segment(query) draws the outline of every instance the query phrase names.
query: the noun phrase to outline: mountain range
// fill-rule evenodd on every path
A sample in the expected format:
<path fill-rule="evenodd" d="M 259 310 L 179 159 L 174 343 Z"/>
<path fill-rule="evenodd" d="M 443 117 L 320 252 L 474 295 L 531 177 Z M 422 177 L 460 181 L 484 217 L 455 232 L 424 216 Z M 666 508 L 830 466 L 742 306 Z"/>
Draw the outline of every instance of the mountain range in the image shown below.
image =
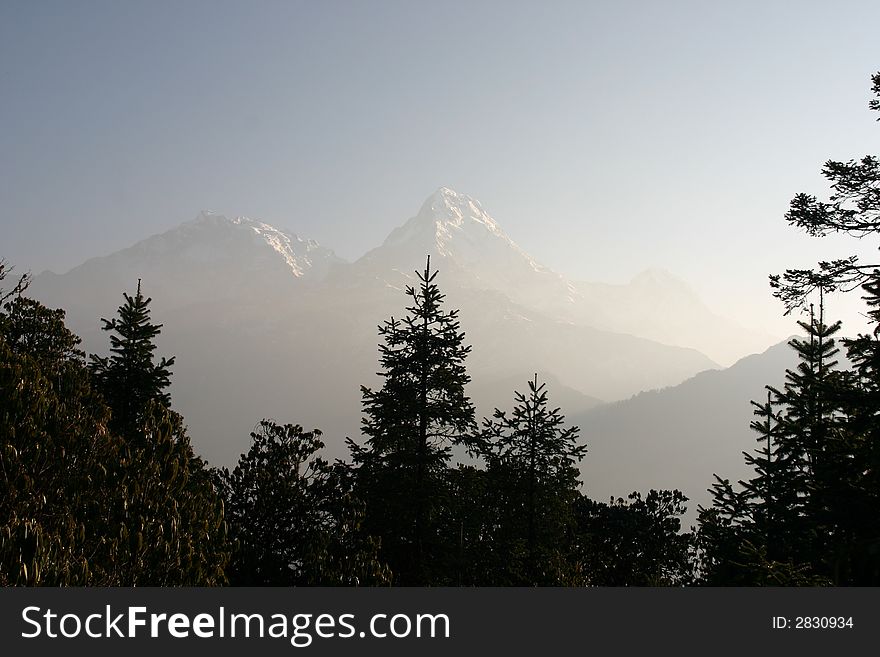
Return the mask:
<path fill-rule="evenodd" d="M 786 369 L 795 369 L 798 356 L 785 340 L 761 353 L 745 357 L 727 369 L 702 372 L 676 386 L 643 392 L 628 399 L 595 407 L 571 414 L 568 419 L 579 427 L 581 438 L 588 446 L 588 453 L 580 466 L 585 489 L 594 499 L 606 500 L 612 497 L 624 497 L 636 490 L 679 488 L 689 498 L 687 520 L 694 522 L 698 505 L 709 506 L 712 500 L 708 490 L 714 482 L 714 473 L 735 482 L 753 475 L 745 465 L 742 452 L 756 449 L 759 436 L 750 429 L 755 410 L 750 401 L 766 400 L 766 386 L 783 387 Z"/>
<path fill-rule="evenodd" d="M 195 446 L 212 464 L 231 465 L 248 444 L 250 430 L 263 416 L 323 429 L 329 456 L 344 456 L 344 437 L 359 435 L 360 385 L 377 385 L 377 326 L 392 315 L 401 316 L 408 301 L 404 293 L 429 255 L 449 307 L 460 308 L 461 325 L 473 350 L 466 365 L 473 380 L 469 391 L 482 415 L 490 415 L 494 406 L 511 403 L 514 387 L 522 388 L 535 371 L 546 378 L 557 405 L 572 416 L 601 411 L 604 403 L 627 399 L 644 391 L 672 386 L 766 347 L 773 341 L 712 313 L 685 284 L 667 272 L 650 269 L 623 286 L 571 280 L 541 264 L 511 240 L 475 198 L 442 187 L 425 201 L 418 213 L 390 233 L 383 243 L 353 262 L 346 262 L 323 245 L 255 219 L 203 212 L 196 219 L 107 256 L 94 258 L 62 275 L 46 272 L 34 277 L 30 293 L 49 306 L 66 308 L 69 326 L 83 338 L 87 352 L 106 353 L 108 341 L 100 329 L 100 318 L 113 316 L 124 291 L 132 292 L 141 278 L 145 294 L 152 297 L 153 319 L 164 324 L 157 353 L 176 356 L 172 389 L 175 407 L 186 417 Z"/>

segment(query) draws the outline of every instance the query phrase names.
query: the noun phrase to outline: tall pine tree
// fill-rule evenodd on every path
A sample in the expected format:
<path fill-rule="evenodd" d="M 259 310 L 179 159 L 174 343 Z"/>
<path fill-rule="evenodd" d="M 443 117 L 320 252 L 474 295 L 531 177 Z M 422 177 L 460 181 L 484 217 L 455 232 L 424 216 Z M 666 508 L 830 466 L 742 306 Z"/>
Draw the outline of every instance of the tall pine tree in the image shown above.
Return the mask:
<path fill-rule="evenodd" d="M 111 320 L 103 319 L 103 330 L 110 332 L 110 353 L 108 357 L 92 356 L 91 367 L 98 389 L 102 392 L 112 411 L 111 427 L 114 431 L 127 438 L 135 436 L 146 417 L 146 411 L 151 401 L 166 408 L 170 408 L 170 395 L 167 390 L 170 384 L 171 367 L 176 359 L 163 357 L 158 363 L 154 362 L 155 340 L 163 325 L 151 323 L 149 305 L 153 299 L 142 296 L 140 278 L 135 296 L 123 293 L 125 303 L 118 308 L 117 317 Z"/>
<path fill-rule="evenodd" d="M 493 419 L 485 419 L 481 435 L 482 453 L 486 461 L 489 479 L 501 504 L 499 522 L 493 543 L 499 552 L 499 566 L 506 571 L 511 583 L 532 585 L 561 584 L 569 577 L 568 569 L 569 559 L 565 547 L 573 526 L 572 506 L 578 494 L 578 463 L 587 451 L 586 445 L 578 444 L 578 426 L 564 427 L 565 419 L 560 410 L 549 406 L 546 384 L 538 382 L 537 373 L 533 380 L 528 382 L 528 393 L 515 392 L 515 405 L 510 414 L 496 408 Z"/>
<path fill-rule="evenodd" d="M 437 271 L 432 271 L 429 256 L 424 272 L 416 272 L 419 285 L 407 287 L 406 292 L 411 301 L 403 320 L 392 318 L 379 327 L 382 387 L 378 390 L 362 387 L 363 409 L 362 432 L 367 438 L 364 446 L 348 440 L 357 472 L 360 493 L 368 508 L 366 527 L 368 532 L 381 538 L 383 559 L 391 566 L 397 584 L 432 584 L 447 575 L 441 562 L 446 553 L 440 522 L 448 494 L 448 465 L 453 445 L 466 443 L 475 430 L 474 408 L 464 390 L 469 381 L 464 362 L 471 349 L 464 341 L 457 310 L 444 310 L 444 297 L 435 282 Z"/>
<path fill-rule="evenodd" d="M 133 554 L 125 581 L 135 585 L 206 581 L 212 583 L 226 582 L 224 568 L 229 557 L 222 502 L 206 464 L 194 454 L 181 416 L 170 408 L 169 384 L 174 357 L 155 360 L 156 340 L 163 325 L 151 323 L 149 306 L 152 300 L 144 296 L 139 279 L 136 295 L 123 294 L 125 301 L 112 320 L 103 319 L 103 329 L 110 333 L 110 355 L 106 357 L 92 356 L 90 366 L 95 384 L 110 408 L 110 430 L 124 440 L 124 470 L 119 473 L 118 485 L 127 498 L 126 503 L 108 518 L 119 524 L 119 533 L 130 541 Z"/>
<path fill-rule="evenodd" d="M 759 448 L 753 454 L 745 453 L 745 461 L 755 470 L 755 476 L 736 489 L 726 480 L 715 477 L 712 510 L 701 509 L 700 518 L 704 578 L 710 584 L 813 584 L 820 581 L 835 581 L 832 553 L 838 540 L 833 489 L 838 485 L 833 476 L 835 459 L 836 423 L 840 415 L 836 398 L 840 379 L 834 358 L 838 352 L 833 336 L 841 329 L 840 321 L 827 326 L 824 320 L 824 302 L 821 295 L 818 316 L 811 305 L 809 322 L 798 322 L 807 336 L 789 341 L 799 358 L 798 367 L 787 371 L 783 389 L 768 388 L 767 404 L 754 403 L 757 420 L 750 425 L 759 435 Z"/>
<path fill-rule="evenodd" d="M 841 577 L 863 585 L 880 585 L 880 518 L 876 512 L 880 504 L 880 273 L 863 285 L 864 299 L 868 307 L 868 316 L 873 326 L 872 332 L 844 341 L 852 368 L 845 385 L 841 386 L 840 402 L 844 418 L 839 424 L 835 470 L 828 474 L 839 483 L 836 499 L 837 516 L 841 526 L 841 540 L 850 546 L 847 563 L 840 563 Z"/>
<path fill-rule="evenodd" d="M 829 493 L 836 485 L 832 478 L 835 434 L 834 425 L 839 414 L 835 400 L 839 376 L 835 369 L 838 362 L 833 358 L 839 353 L 834 336 L 841 329 L 841 323 L 825 324 L 824 300 L 821 288 L 818 315 L 810 305 L 810 322 L 798 322 L 807 335 L 806 339 L 793 339 L 790 343 L 800 359 L 797 369 L 786 371 L 786 382 L 782 391 L 774 390 L 777 401 L 785 407 L 782 417 L 782 430 L 778 439 L 782 456 L 798 466 L 787 482 L 788 489 L 798 491 L 801 516 L 800 527 L 792 527 L 790 542 L 792 560 L 813 563 L 820 573 L 831 576 L 820 564 L 824 562 L 833 542 L 833 505 Z"/>
<path fill-rule="evenodd" d="M 793 453 L 787 446 L 784 433 L 784 418 L 778 402 L 774 403 L 774 392 L 768 389 L 766 402 L 762 404 L 752 401 L 757 419 L 752 422 L 751 427 L 758 435 L 757 440 L 759 447 L 753 452 L 743 452 L 745 463 L 755 471 L 755 476 L 748 481 L 742 482 L 744 498 L 752 524 L 752 539 L 765 545 L 768 559 L 775 560 L 793 553 L 798 536 L 793 530 L 798 526 L 802 511 L 802 493 L 805 489 L 802 461 L 797 452 Z"/>

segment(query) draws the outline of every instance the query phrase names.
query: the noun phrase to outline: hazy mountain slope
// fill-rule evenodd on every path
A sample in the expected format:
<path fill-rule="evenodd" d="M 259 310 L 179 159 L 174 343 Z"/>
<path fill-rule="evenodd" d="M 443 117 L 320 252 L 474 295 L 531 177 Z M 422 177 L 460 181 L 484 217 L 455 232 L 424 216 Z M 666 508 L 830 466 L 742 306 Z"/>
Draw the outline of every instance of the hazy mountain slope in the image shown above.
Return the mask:
<path fill-rule="evenodd" d="M 170 329 L 162 344 L 178 356 L 175 396 L 194 429 L 214 436 L 206 452 L 224 459 L 236 456 L 236 437 L 226 438 L 230 427 L 237 426 L 236 436 L 249 427 L 263 414 L 323 428 L 332 455 L 343 456 L 342 438 L 355 435 L 360 425 L 360 385 L 378 385 L 377 325 L 392 315 L 400 316 L 406 297 L 398 290 L 379 286 L 325 296 L 317 291 L 298 295 L 295 303 L 274 306 L 272 327 L 262 327 L 256 322 L 262 309 L 256 307 L 231 321 L 229 306 L 222 304 L 199 310 L 200 320 L 166 317 Z M 462 327 L 473 350 L 467 362 L 473 381 L 469 390 L 480 412 L 487 413 L 512 398 L 513 382 L 521 387 L 534 371 L 550 371 L 580 407 L 594 403 L 587 395 L 625 396 L 643 388 L 675 382 L 713 364 L 703 356 L 690 350 L 661 346 L 629 336 L 620 336 L 543 319 L 515 319 L 507 313 L 524 312 L 492 292 L 458 290 L 450 293 L 449 305 L 461 309 Z M 591 344 L 605 345 L 596 355 L 581 347 Z M 223 399 L 228 398 L 237 410 L 233 412 Z M 637 367 L 646 360 L 654 364 L 649 367 Z M 221 450 L 217 440 L 229 446 Z"/>
<path fill-rule="evenodd" d="M 551 372 L 564 384 L 590 396 L 607 401 L 624 398 L 643 390 L 677 383 L 700 371 L 718 366 L 703 354 L 691 349 L 662 345 L 642 338 L 609 332 L 552 319 L 513 303 L 498 293 L 483 291 L 461 289 L 450 291 L 449 300 L 452 305 L 461 309 L 463 327 L 475 349 L 469 361 L 474 375 L 486 373 L 494 377 L 524 375 L 539 371 Z"/>
<path fill-rule="evenodd" d="M 660 269 L 649 269 L 639 274 L 626 284 L 619 285 L 579 282 L 574 284 L 581 301 L 569 310 L 571 319 L 609 331 L 630 333 L 662 343 L 690 347 L 707 354 L 722 365 L 730 365 L 746 355 L 759 352 L 776 342 L 777 338 L 744 328 L 728 318 L 721 317 L 709 310 L 690 287 L 667 271 Z"/>
<path fill-rule="evenodd" d="M 528 394 L 529 384 L 533 375 L 522 374 L 496 378 L 485 378 L 472 382 L 468 392 L 476 399 L 481 400 L 482 404 L 477 410 L 479 419 L 492 416 L 496 408 L 509 411 L 515 406 L 514 391 Z M 585 395 L 577 390 L 561 383 L 553 374 L 537 371 L 539 384 L 545 384 L 550 406 L 560 408 L 562 413 L 567 416 L 579 414 L 600 406 L 603 402 L 596 398 Z"/>
<path fill-rule="evenodd" d="M 674 387 L 641 393 L 630 399 L 606 405 L 572 417 L 571 421 L 579 425 L 589 450 L 581 466 L 585 490 L 595 498 L 603 499 L 612 496 L 626 496 L 630 491 L 652 488 L 679 488 L 690 498 L 689 517 L 694 518 L 697 504 L 709 504 L 710 496 L 706 491 L 714 481 L 713 472 L 735 481 L 750 475 L 742 459 L 742 452 L 755 448 L 757 436 L 748 428 L 754 414 L 750 401 L 766 399 L 765 385 L 781 386 L 785 370 L 797 366 L 796 353 L 785 343 L 779 343 L 763 353 L 744 358 L 728 369 L 703 372 Z"/>

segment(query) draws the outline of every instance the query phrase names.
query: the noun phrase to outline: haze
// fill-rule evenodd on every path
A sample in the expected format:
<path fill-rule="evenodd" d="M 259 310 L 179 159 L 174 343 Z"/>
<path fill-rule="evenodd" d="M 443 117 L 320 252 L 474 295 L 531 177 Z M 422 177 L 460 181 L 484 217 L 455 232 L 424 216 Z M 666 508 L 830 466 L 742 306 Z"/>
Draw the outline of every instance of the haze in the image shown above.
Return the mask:
<path fill-rule="evenodd" d="M 799 190 L 821 191 L 820 163 L 876 152 L 877 131 L 867 107 L 870 74 L 877 68 L 880 7 L 875 3 L 564 3 L 260 2 L 209 2 L 5 2 L 0 9 L 0 190 L 4 255 L 21 269 L 64 271 L 93 256 L 106 254 L 191 219 L 202 209 L 253 216 L 321 242 L 351 261 L 379 242 L 441 184 L 474 195 L 500 220 L 508 234 L 544 264 L 575 279 L 624 282 L 647 267 L 663 267 L 690 283 L 711 308 L 757 330 L 783 337 L 793 330 L 767 289 L 766 274 L 849 250 L 799 236 L 781 220 L 790 199 Z"/>

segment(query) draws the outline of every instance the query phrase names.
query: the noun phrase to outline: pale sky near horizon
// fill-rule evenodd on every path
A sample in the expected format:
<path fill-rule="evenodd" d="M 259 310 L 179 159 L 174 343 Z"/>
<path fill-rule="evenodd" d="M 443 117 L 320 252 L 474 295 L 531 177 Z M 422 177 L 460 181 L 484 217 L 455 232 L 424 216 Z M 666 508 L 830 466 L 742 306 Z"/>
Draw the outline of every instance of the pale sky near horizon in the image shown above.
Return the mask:
<path fill-rule="evenodd" d="M 380 243 L 393 228 L 415 214 L 424 199 L 442 184 L 478 198 L 508 234 L 537 260 L 572 278 L 623 282 L 647 267 L 664 267 L 690 283 L 713 309 L 748 325 L 785 335 L 794 329 L 768 291 L 766 274 L 854 251 L 849 241 L 810 240 L 784 225 L 783 214 L 796 191 L 823 193 L 822 162 L 880 153 L 880 125 L 868 107 L 871 73 L 880 70 L 880 2 L 355 2 L 103 1 L 59 2 L 0 0 L 0 254 L 23 270 L 60 272 L 193 218 L 201 209 L 257 217 L 319 241 L 350 261 Z"/>

